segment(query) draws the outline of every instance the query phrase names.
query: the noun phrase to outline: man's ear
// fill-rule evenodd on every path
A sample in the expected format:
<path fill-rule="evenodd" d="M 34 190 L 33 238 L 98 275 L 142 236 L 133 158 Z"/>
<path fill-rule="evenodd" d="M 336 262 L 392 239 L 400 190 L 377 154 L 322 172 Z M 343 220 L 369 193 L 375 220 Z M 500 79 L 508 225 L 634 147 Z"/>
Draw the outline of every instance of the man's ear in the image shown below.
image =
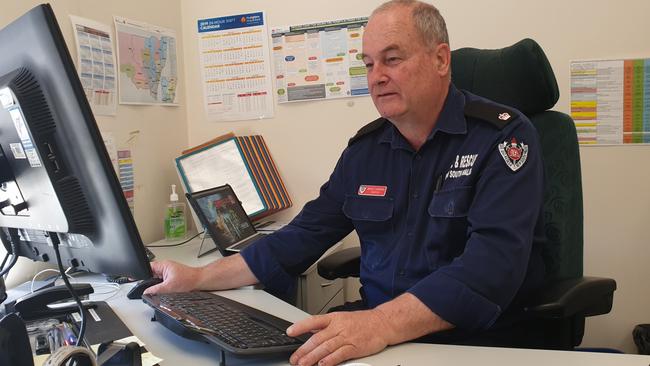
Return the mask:
<path fill-rule="evenodd" d="M 451 53 L 449 45 L 446 43 L 441 43 L 436 46 L 434 51 L 434 55 L 436 62 L 436 70 L 441 77 L 445 77 L 449 75 L 450 71 Z"/>

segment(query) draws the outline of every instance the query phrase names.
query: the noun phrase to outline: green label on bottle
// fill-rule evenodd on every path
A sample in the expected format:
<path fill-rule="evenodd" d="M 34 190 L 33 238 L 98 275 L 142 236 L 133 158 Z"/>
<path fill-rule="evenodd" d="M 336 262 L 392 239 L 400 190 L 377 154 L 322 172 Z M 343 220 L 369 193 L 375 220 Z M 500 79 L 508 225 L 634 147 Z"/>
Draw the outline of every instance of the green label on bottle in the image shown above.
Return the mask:
<path fill-rule="evenodd" d="M 166 216 L 164 222 L 164 233 L 166 239 L 179 239 L 185 237 L 187 230 L 186 221 L 183 208 L 172 207 L 168 207 L 166 212 Z"/>

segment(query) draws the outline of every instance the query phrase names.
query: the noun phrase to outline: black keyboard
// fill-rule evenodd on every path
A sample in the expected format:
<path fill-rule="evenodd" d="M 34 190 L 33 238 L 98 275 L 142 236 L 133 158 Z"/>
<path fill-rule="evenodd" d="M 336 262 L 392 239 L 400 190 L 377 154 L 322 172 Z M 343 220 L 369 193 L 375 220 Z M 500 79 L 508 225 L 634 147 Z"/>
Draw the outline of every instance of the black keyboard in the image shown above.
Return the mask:
<path fill-rule="evenodd" d="M 155 309 L 155 318 L 168 328 L 184 337 L 210 342 L 227 351 L 238 354 L 264 354 L 293 351 L 308 339 L 308 336 L 293 338 L 286 335 L 286 329 L 291 323 L 266 313 L 229 299 L 208 292 L 191 292 L 141 296 L 143 301 Z"/>

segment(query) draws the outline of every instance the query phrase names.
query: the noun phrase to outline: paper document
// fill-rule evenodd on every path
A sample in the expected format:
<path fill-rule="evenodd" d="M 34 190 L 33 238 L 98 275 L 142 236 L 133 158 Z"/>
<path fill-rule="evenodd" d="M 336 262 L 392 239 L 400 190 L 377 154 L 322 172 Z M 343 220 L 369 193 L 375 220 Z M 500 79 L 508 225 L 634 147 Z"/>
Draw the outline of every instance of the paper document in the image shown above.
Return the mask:
<path fill-rule="evenodd" d="M 235 139 L 230 139 L 178 158 L 176 161 L 184 183 L 190 192 L 195 192 L 216 187 L 225 184 L 230 184 L 240 200 L 247 214 L 251 216 L 266 209 L 265 205 L 261 198 L 260 193 L 243 158 Z"/>

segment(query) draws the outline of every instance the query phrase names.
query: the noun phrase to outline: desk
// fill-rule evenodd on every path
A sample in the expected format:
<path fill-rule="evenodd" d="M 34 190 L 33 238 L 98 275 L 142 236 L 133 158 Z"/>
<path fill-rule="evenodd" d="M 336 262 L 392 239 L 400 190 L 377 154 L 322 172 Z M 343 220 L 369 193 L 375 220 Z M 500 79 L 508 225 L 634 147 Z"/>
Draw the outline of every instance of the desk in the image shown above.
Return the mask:
<path fill-rule="evenodd" d="M 387 348 L 378 354 L 353 361 L 375 366 L 415 365 L 502 366 L 539 366 L 562 365 L 617 366 L 650 366 L 650 356 L 557 351 L 459 346 L 408 343 Z M 162 366 L 201 366 L 216 365 L 220 357 L 220 351 L 214 346 L 182 338 L 158 323 L 150 320 L 154 311 L 140 300 L 127 300 L 126 294 L 134 284 L 126 284 L 121 286 L 118 292 L 106 300 L 114 311 L 133 333 L 145 343 L 147 348 L 155 355 L 163 359 Z M 220 292 L 219 294 L 293 322 L 306 318 L 310 315 L 286 303 L 261 290 L 250 287 Z M 184 246 L 153 249 L 159 259 L 173 259 L 189 265 L 199 265 L 207 263 L 220 257 L 216 252 L 202 258 L 196 258 L 199 243 L 190 243 Z M 288 354 L 262 358 L 243 358 L 228 354 L 226 358 L 227 365 L 288 365 Z M 89 275 L 74 279 L 74 282 L 99 282 L 105 280 L 99 275 Z M 104 300 L 105 295 L 92 295 L 97 300 Z"/>
<path fill-rule="evenodd" d="M 537 366 L 560 365 L 578 365 L 601 366 L 609 365 L 624 366 L 650 366 L 650 356 L 518 349 L 420 344 L 408 343 L 389 348 L 378 354 L 357 360 L 374 366 L 417 365 L 464 365 L 471 366 L 482 365 L 509 366 L 522 365 Z M 141 339 L 154 354 L 164 359 L 163 365 L 214 365 L 221 355 L 214 347 L 179 337 L 158 323 L 149 321 L 153 313 L 149 307 L 140 301 L 126 299 L 125 295 L 131 285 L 126 285 L 108 302 L 129 328 Z M 239 290 L 221 291 L 219 294 L 293 322 L 306 318 L 308 314 L 274 297 L 263 291 L 251 288 L 244 288 Z M 203 265 L 221 257 L 215 252 L 201 258 L 196 258 L 199 243 L 195 242 L 183 246 L 166 248 L 152 248 L 158 259 L 172 259 L 190 265 Z M 227 365 L 288 365 L 288 355 L 280 356 L 269 359 L 245 359 L 227 355 Z"/>
<path fill-rule="evenodd" d="M 389 348 L 378 354 L 357 360 L 374 366 L 417 365 L 517 366 L 521 365 L 534 366 L 565 365 L 614 366 L 650 366 L 650 356 L 535 350 L 460 346 L 438 345 L 407 343 Z M 109 302 L 113 309 L 134 334 L 146 343 L 148 349 L 155 355 L 164 359 L 163 366 L 178 365 L 206 366 L 215 365 L 220 356 L 219 352 L 211 346 L 179 337 L 158 323 L 148 321 L 154 311 L 140 301 L 126 299 L 125 294 L 129 286 L 121 289 L 124 294 L 118 294 Z M 219 294 L 265 311 L 293 322 L 305 318 L 308 314 L 260 290 L 247 288 L 238 290 L 222 291 Z M 270 359 L 245 359 L 227 355 L 227 365 L 288 365 L 288 355 L 275 357 Z"/>

